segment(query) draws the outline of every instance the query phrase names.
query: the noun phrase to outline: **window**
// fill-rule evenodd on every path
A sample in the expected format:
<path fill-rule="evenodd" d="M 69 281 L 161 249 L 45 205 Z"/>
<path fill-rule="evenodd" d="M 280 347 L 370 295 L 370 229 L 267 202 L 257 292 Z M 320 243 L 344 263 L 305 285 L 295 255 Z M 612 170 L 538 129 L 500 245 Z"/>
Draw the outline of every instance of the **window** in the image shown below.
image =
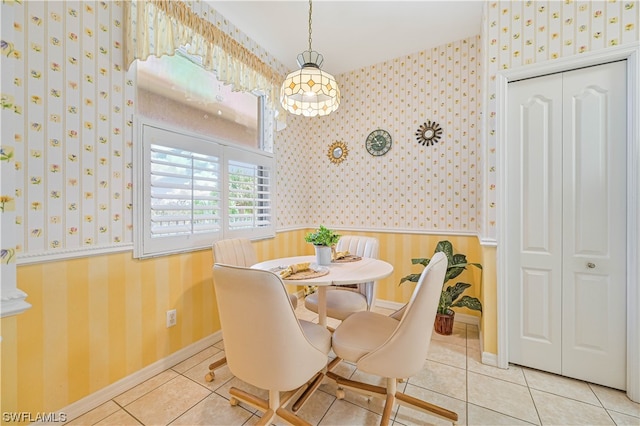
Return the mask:
<path fill-rule="evenodd" d="M 135 152 L 138 181 L 133 189 L 139 209 L 134 216 L 134 255 L 139 258 L 207 248 L 216 240 L 235 237 L 262 238 L 275 236 L 273 195 L 275 182 L 275 163 L 271 152 L 273 134 L 271 125 L 265 123 L 265 117 L 273 117 L 265 111 L 264 96 L 234 91 L 232 86 L 219 83 L 214 73 L 202 69 L 200 58 L 189 55 L 185 48 L 179 48 L 173 56 L 151 57 L 136 63 L 136 105 L 140 142 Z"/>
<path fill-rule="evenodd" d="M 210 247 L 212 242 L 221 239 L 238 237 L 257 238 L 274 237 L 275 227 L 273 222 L 274 164 L 273 154 L 221 142 L 177 129 L 170 129 L 152 122 L 143 122 L 141 128 L 142 172 L 137 198 L 142 209 L 136 214 L 138 234 L 135 250 L 135 257 L 147 257 Z"/>
<path fill-rule="evenodd" d="M 144 61 L 136 61 L 136 84 L 137 98 L 136 103 L 137 113 L 149 119 L 159 121 L 200 134 L 205 134 L 217 139 L 231 141 L 235 144 L 260 149 L 262 148 L 264 139 L 261 122 L 265 110 L 261 104 L 262 97 L 252 93 L 234 91 L 233 86 L 224 84 L 216 79 L 215 74 L 204 69 L 198 63 L 199 58 L 187 55 L 183 49 L 178 49 L 173 57 L 166 55 L 159 58 L 151 56 Z"/>

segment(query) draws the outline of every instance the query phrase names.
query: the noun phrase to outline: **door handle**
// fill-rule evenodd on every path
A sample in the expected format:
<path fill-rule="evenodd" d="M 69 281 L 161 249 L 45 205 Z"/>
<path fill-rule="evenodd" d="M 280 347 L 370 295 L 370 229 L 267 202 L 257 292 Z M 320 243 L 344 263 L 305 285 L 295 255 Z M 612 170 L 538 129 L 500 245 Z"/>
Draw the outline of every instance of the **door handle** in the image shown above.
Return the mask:
<path fill-rule="evenodd" d="M 596 267 L 595 263 L 589 262 L 585 265 L 589 268 L 592 269 Z"/>

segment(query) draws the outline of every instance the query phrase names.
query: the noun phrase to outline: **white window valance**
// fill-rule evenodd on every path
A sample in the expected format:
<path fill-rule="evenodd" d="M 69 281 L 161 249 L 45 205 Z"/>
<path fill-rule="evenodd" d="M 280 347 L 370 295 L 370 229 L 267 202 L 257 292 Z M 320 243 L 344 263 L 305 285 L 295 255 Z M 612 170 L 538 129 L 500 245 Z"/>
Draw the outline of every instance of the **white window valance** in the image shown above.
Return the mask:
<path fill-rule="evenodd" d="M 149 56 L 173 55 L 180 46 L 187 46 L 188 53 L 202 57 L 202 63 L 205 69 L 214 71 L 218 79 L 226 84 L 232 84 L 235 91 L 260 91 L 267 95 L 267 107 L 275 111 L 279 111 L 279 90 L 283 77 L 240 43 L 212 23 L 204 19 L 190 9 L 185 2 L 173 0 L 125 1 L 125 61 L 128 68 L 135 59 L 145 60 Z"/>

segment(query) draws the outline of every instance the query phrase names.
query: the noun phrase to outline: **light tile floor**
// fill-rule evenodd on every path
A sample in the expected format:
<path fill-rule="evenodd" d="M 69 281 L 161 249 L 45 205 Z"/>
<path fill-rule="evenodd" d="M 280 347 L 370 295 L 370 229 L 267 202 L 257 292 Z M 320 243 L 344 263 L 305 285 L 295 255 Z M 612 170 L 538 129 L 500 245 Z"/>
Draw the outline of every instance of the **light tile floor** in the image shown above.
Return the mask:
<path fill-rule="evenodd" d="M 456 324 L 453 336 L 441 336 L 434 333 L 424 370 L 399 385 L 399 390 L 457 412 L 460 425 L 640 425 L 640 404 L 632 402 L 620 391 L 514 365 L 505 370 L 483 365 L 480 361 L 478 330 L 476 326 Z M 232 408 L 229 403 L 228 388 L 235 386 L 266 398 L 266 392 L 255 388 L 234 377 L 226 366 L 217 370 L 215 379 L 211 384 L 203 380 L 210 363 L 224 356 L 224 347 L 221 341 L 72 421 L 69 425 L 254 425 L 261 414 L 243 404 Z M 335 382 L 327 379 L 300 411 L 300 416 L 314 425 L 379 425 L 383 402 L 379 398 L 370 399 L 347 390 L 344 400 L 335 399 Z M 448 424 L 443 420 L 400 406 L 392 415 L 393 425 Z M 354 365 L 342 362 L 334 371 L 344 376 L 376 384 L 383 384 L 379 379 L 356 370 Z M 316 315 L 301 306 L 296 311 L 300 319 L 317 320 Z M 382 309 L 375 309 L 383 313 L 390 313 Z M 329 321 L 334 328 L 338 323 Z"/>

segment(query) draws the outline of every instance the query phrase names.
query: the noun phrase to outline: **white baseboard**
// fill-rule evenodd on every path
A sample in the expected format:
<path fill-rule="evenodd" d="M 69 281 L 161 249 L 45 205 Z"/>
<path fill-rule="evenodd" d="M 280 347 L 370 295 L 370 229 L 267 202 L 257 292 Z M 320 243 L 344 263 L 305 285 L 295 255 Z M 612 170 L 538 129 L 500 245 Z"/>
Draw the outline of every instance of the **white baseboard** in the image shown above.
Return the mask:
<path fill-rule="evenodd" d="M 190 345 L 175 352 L 167 357 L 157 361 L 116 382 L 101 389 L 59 410 L 58 413 L 63 413 L 66 417 L 66 421 L 70 421 L 103 404 L 124 392 L 137 385 L 185 360 L 212 345 L 222 339 L 222 332 L 218 331 Z M 40 425 L 55 423 L 34 423 Z"/>
<path fill-rule="evenodd" d="M 498 367 L 497 359 L 497 355 L 495 354 L 490 353 L 486 352 L 481 352 L 482 355 L 481 360 L 482 364 L 491 366 L 496 367 Z"/>
<path fill-rule="evenodd" d="M 455 321 L 479 327 L 480 323 L 480 317 L 475 316 L 466 314 L 456 313 L 455 316 Z"/>
<path fill-rule="evenodd" d="M 124 392 L 181 362 L 214 344 L 222 339 L 222 332 L 218 331 L 140 370 L 65 407 L 57 412 L 64 413 L 68 422 L 103 404 Z M 463 324 L 479 325 L 479 318 L 471 315 L 457 313 L 455 319 Z M 387 309 L 396 310 L 401 308 L 404 304 L 396 302 L 378 299 L 375 306 Z M 490 353 L 482 352 L 482 364 L 497 366 L 497 356 Z M 304 300 L 304 293 L 300 291 L 297 293 L 299 300 Z M 40 423 L 35 425 L 55 424 L 54 423 Z"/>

